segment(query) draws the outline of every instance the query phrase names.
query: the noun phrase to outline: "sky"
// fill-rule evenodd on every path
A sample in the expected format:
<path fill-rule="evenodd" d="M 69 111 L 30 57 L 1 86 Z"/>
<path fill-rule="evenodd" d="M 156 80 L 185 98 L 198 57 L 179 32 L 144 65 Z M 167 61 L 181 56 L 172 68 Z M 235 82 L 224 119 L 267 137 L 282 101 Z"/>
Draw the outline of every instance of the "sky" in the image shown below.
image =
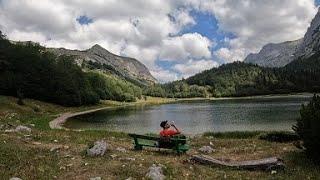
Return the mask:
<path fill-rule="evenodd" d="M 161 82 L 166 82 L 188 77 L 204 70 L 216 67 L 222 64 L 237 61 L 242 61 L 250 53 L 257 53 L 266 43 L 277 43 L 302 38 L 317 11 L 320 0 L 204 0 L 82 0 L 0 0 L 0 29 L 9 39 L 19 41 L 35 41 L 47 47 L 62 47 L 73 49 L 85 50 L 97 43 L 114 54 L 136 58 L 147 66 L 153 76 Z"/>

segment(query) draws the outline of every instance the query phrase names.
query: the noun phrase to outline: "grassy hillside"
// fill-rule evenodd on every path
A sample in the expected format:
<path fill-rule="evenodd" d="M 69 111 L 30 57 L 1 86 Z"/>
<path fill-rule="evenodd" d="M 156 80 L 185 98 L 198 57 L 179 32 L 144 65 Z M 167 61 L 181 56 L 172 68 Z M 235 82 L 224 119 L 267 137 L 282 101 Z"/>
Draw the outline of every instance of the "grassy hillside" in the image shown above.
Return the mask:
<path fill-rule="evenodd" d="M 222 65 L 222 66 L 201 72 L 184 80 L 176 81 L 161 85 L 154 86 L 143 91 L 147 94 L 153 96 L 182 98 L 197 97 L 207 97 L 246 96 L 256 95 L 275 94 L 301 92 L 320 92 L 320 54 L 315 54 L 307 59 L 299 59 L 292 62 L 286 66 L 281 68 L 267 68 L 241 62 L 236 62 Z"/>
<path fill-rule="evenodd" d="M 248 133 L 244 132 L 232 133 L 207 133 L 202 136 L 191 137 L 188 142 L 192 148 L 187 154 L 178 156 L 170 151 L 160 151 L 149 149 L 138 151 L 132 151 L 132 141 L 126 134 L 106 131 L 81 131 L 49 130 L 47 123 L 60 113 L 68 111 L 72 112 L 105 106 L 122 105 L 117 102 L 108 102 L 95 106 L 76 108 L 67 108 L 57 105 L 27 99 L 24 106 L 16 105 L 18 98 L 0 96 L 0 171 L 3 179 L 8 179 L 15 176 L 24 179 L 87 179 L 91 177 L 102 177 L 102 179 L 125 179 L 131 177 L 135 179 L 143 179 L 151 164 L 162 164 L 164 168 L 164 174 L 169 179 L 258 179 L 315 179 L 320 176 L 320 168 L 307 159 L 304 153 L 294 147 L 291 142 L 285 143 L 270 142 L 259 139 L 261 132 Z M 198 148 L 212 143 L 216 152 L 208 154 L 212 157 L 235 160 L 244 160 L 262 158 L 272 156 L 283 158 L 286 165 L 285 171 L 278 171 L 274 173 L 259 171 L 249 171 L 220 167 L 213 167 L 195 164 L 187 162 L 191 155 L 199 153 Z M 94 141 L 104 139 L 111 147 L 103 157 L 89 157 L 85 155 L 85 151 Z M 6 130 L 21 124 L 26 125 L 32 128 L 32 133 L 4 132 Z M 120 152 L 115 149 L 119 147 L 125 148 L 127 152 Z M 162 100 L 149 98 L 152 103 L 158 103 Z"/>
<path fill-rule="evenodd" d="M 0 38 L 0 94 L 5 95 L 15 96 L 21 99 L 26 98 L 33 98 L 48 102 L 52 102 L 66 106 L 77 106 L 95 104 L 102 100 L 110 100 L 125 101 L 130 102 L 142 98 L 142 92 L 141 88 L 112 74 L 103 74 L 96 70 L 85 71 L 76 64 L 72 56 L 58 56 L 46 51 L 44 47 L 34 43 L 14 44 L 3 38 Z"/>

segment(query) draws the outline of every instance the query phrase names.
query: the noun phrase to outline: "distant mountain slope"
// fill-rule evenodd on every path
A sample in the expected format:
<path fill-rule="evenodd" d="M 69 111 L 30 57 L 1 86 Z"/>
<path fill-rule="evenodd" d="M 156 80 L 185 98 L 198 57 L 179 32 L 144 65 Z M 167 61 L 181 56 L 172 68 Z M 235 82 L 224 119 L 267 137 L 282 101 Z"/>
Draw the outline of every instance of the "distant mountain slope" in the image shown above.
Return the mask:
<path fill-rule="evenodd" d="M 312 21 L 311 24 L 306 33 L 304 36 L 303 41 L 300 45 L 296 53 L 294 54 L 298 57 L 308 57 L 312 55 L 320 50 L 320 10 L 319 8 L 318 12 Z"/>
<path fill-rule="evenodd" d="M 260 52 L 255 54 L 253 53 L 249 54 L 245 59 L 244 62 L 249 63 L 256 64 L 260 66 L 267 67 L 282 67 L 294 60 L 295 58 L 294 54 L 300 45 L 303 40 L 301 39 L 294 41 L 290 41 L 276 44 L 272 43 L 268 44 L 264 46 L 263 47 Z"/>
<path fill-rule="evenodd" d="M 320 8 L 318 12 L 312 21 L 308 29 L 303 38 L 295 41 L 291 41 L 275 44 L 269 44 L 265 45 L 259 53 L 255 54 L 250 54 L 245 58 L 244 62 L 256 64 L 265 67 L 282 67 L 288 64 L 294 60 L 300 58 L 307 58 L 311 56 L 320 50 Z"/>
<path fill-rule="evenodd" d="M 157 81 L 151 74 L 145 65 L 133 58 L 118 56 L 108 51 L 99 45 L 95 45 L 87 50 L 82 51 L 76 50 L 70 50 L 63 48 L 48 48 L 48 50 L 59 56 L 61 55 L 74 56 L 76 61 L 78 65 L 82 65 L 84 63 L 90 64 L 92 66 L 98 66 L 95 68 L 101 68 L 110 71 L 115 74 L 119 76 L 136 84 L 145 85 L 153 84 Z"/>

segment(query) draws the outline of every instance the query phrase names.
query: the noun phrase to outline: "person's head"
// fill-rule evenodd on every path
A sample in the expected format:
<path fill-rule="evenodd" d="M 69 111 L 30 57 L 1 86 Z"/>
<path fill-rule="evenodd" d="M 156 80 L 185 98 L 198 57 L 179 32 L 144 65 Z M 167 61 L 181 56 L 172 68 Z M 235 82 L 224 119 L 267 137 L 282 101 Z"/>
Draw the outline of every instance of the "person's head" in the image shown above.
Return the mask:
<path fill-rule="evenodd" d="M 167 120 L 166 121 L 162 121 L 160 124 L 160 125 L 163 129 L 167 129 L 170 128 L 170 125 Z"/>

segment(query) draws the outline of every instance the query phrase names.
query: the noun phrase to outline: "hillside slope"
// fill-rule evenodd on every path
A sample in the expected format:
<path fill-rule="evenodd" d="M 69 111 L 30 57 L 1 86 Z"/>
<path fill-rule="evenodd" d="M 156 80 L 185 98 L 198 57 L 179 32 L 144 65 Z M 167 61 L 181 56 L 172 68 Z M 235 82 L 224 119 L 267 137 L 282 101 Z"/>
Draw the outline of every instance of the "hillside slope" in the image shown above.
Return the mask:
<path fill-rule="evenodd" d="M 136 84 L 141 85 L 149 85 L 154 83 L 157 81 L 151 74 L 145 65 L 133 58 L 118 56 L 108 51 L 99 45 L 96 45 L 87 50 L 82 51 L 76 50 L 71 50 L 63 48 L 48 48 L 49 51 L 59 56 L 64 55 L 70 56 L 74 56 L 77 64 L 79 65 L 88 64 L 95 67 L 92 68 L 105 70 L 117 75 Z"/>
<path fill-rule="evenodd" d="M 256 64 L 260 66 L 267 67 L 282 67 L 294 60 L 295 58 L 294 54 L 301 43 L 303 39 L 298 40 L 285 42 L 276 44 L 272 43 L 268 44 L 264 46 L 263 47 L 259 53 L 252 53 L 247 56 L 244 61 L 244 62 L 249 63 Z"/>

